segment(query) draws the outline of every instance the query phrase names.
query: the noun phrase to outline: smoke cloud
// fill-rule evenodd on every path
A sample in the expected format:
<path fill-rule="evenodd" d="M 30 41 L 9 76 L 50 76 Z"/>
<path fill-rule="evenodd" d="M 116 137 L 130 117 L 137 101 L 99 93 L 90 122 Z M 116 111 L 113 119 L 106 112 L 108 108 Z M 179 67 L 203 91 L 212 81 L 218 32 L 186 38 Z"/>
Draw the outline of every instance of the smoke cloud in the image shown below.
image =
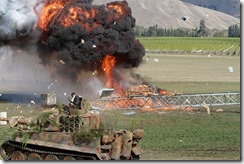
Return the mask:
<path fill-rule="evenodd" d="M 93 71 L 101 67 L 101 60 L 107 55 L 113 55 L 116 57 L 117 67 L 126 67 L 130 68 L 139 66 L 145 53 L 143 46 L 135 38 L 133 28 L 135 25 L 135 19 L 131 14 L 131 10 L 126 1 L 107 3 L 109 4 L 99 6 L 91 5 L 91 1 L 73 0 L 66 4 L 65 4 L 61 11 L 57 12 L 54 16 L 50 17 L 50 21 L 46 23 L 45 30 L 42 35 L 42 43 L 39 45 L 40 49 L 41 57 L 45 63 L 49 63 L 54 64 L 52 60 L 46 60 L 46 58 L 53 58 L 57 61 L 63 61 L 65 65 L 60 64 L 56 65 L 62 73 L 64 69 L 73 68 L 68 70 L 73 77 L 76 78 L 80 70 L 89 70 Z M 48 5 L 52 1 L 47 1 Z M 43 56 L 43 54 L 48 54 L 47 56 Z M 115 6 L 120 9 L 113 8 Z"/>
<path fill-rule="evenodd" d="M 14 39 L 18 37 L 22 37 L 28 35 L 32 30 L 34 26 L 37 21 L 37 15 L 35 14 L 34 7 L 37 5 L 38 1 L 36 0 L 1 0 L 0 3 L 0 41 L 8 41 L 12 39 Z"/>
<path fill-rule="evenodd" d="M 33 63 L 33 59 L 37 62 L 41 63 L 43 67 L 48 70 L 49 77 L 52 77 L 52 81 L 53 86 L 61 86 L 62 90 L 69 92 L 71 88 L 77 88 L 77 91 L 84 90 L 97 90 L 103 88 L 102 80 L 104 77 L 104 72 L 101 70 L 102 60 L 106 55 L 112 55 L 116 57 L 116 64 L 114 70 L 114 77 L 121 81 L 124 79 L 120 73 L 120 69 L 131 71 L 131 68 L 139 66 L 145 53 L 144 47 L 141 44 L 135 37 L 133 29 L 135 26 L 136 21 L 132 14 L 131 10 L 126 1 L 117 1 L 102 5 L 93 5 L 91 0 L 0 0 L 0 49 L 7 45 L 13 48 L 21 49 L 22 53 L 17 53 L 19 59 L 23 55 L 23 61 Z M 41 71 L 40 74 L 46 74 L 42 76 L 48 81 L 46 71 Z M 22 54 L 32 55 L 32 59 Z"/>

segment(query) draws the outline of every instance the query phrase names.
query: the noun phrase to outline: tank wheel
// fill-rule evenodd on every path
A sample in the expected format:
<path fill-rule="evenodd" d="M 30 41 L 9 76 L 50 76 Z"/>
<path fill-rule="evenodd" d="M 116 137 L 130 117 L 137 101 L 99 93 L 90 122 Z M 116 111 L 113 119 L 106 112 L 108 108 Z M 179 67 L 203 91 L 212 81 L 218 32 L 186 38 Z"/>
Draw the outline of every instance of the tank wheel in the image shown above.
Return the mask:
<path fill-rule="evenodd" d="M 7 150 L 5 150 L 2 146 L 0 152 L 3 159 L 6 160 L 10 160 L 11 156 L 8 152 L 7 154 Z"/>
<path fill-rule="evenodd" d="M 77 160 L 83 160 L 85 159 L 81 157 L 77 157 Z"/>
<path fill-rule="evenodd" d="M 59 160 L 57 156 L 55 155 L 47 155 L 45 159 L 46 160 Z"/>
<path fill-rule="evenodd" d="M 39 154 L 35 153 L 30 153 L 28 157 L 28 160 L 42 160 L 41 156 Z"/>
<path fill-rule="evenodd" d="M 66 156 L 62 159 L 65 160 L 76 160 L 74 157 L 70 156 Z"/>
<path fill-rule="evenodd" d="M 136 154 L 132 152 L 131 155 L 131 160 L 140 160 L 140 156 L 138 155 L 134 155 Z"/>
<path fill-rule="evenodd" d="M 11 156 L 11 160 L 26 160 L 27 158 L 27 156 L 21 152 L 19 151 L 14 151 Z"/>
<path fill-rule="evenodd" d="M 140 156 L 138 155 L 133 155 L 132 158 L 132 160 L 140 160 Z"/>
<path fill-rule="evenodd" d="M 120 156 L 120 160 L 128 160 L 129 158 L 128 157 Z"/>

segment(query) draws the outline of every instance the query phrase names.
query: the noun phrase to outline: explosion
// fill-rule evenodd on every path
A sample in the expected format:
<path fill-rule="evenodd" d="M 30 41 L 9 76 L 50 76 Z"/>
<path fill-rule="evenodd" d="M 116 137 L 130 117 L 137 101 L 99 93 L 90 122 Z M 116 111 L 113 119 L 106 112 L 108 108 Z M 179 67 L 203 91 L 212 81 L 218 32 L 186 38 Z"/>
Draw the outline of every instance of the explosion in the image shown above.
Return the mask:
<path fill-rule="evenodd" d="M 49 70 L 52 78 L 61 80 L 78 85 L 78 81 L 86 81 L 95 77 L 105 85 L 103 87 L 114 88 L 115 92 L 119 95 L 125 94 L 125 86 L 129 85 L 124 73 L 126 69 L 129 75 L 133 73 L 131 68 L 139 66 L 145 53 L 145 49 L 135 37 L 134 30 L 136 20 L 132 15 L 131 9 L 126 1 L 116 1 L 101 5 L 93 5 L 91 0 L 10 0 L 1 0 L 0 5 L 0 46 L 4 47 L 5 45 L 13 47 L 16 51 L 20 51 L 33 55 L 37 55 L 38 59 L 45 68 Z M 88 73 L 92 77 L 87 77 Z"/>
<path fill-rule="evenodd" d="M 68 75 L 72 80 L 76 80 L 80 71 L 98 71 L 99 75 L 103 74 L 107 78 L 105 81 L 107 87 L 113 87 L 116 93 L 123 94 L 122 87 L 117 81 L 121 78 L 118 74 L 115 75 L 114 71 L 123 68 L 130 68 L 139 66 L 145 53 L 145 50 L 138 40 L 135 39 L 133 28 L 135 25 L 135 19 L 131 14 L 131 10 L 126 1 L 114 2 L 99 6 L 92 5 L 90 1 L 72 0 L 47 0 L 39 15 L 38 26 L 43 32 L 42 33 L 40 47 L 40 54 L 49 51 L 49 59 L 52 59 L 56 61 L 63 61 L 65 65 L 57 65 L 61 73 L 65 76 L 68 74 L 63 74 L 66 68 L 72 68 L 70 73 L 72 77 Z M 46 56 L 39 55 L 47 63 L 53 64 L 53 60 L 46 60 Z"/>
<path fill-rule="evenodd" d="M 70 87 L 74 91 L 91 94 L 84 96 L 95 97 L 100 89 L 105 87 L 114 89 L 115 93 L 118 97 L 131 97 L 108 102 L 106 108 L 115 104 L 122 108 L 129 106 L 142 106 L 153 107 L 155 101 L 149 98 L 153 95 L 171 95 L 172 93 L 147 83 L 144 78 L 137 74 L 133 73 L 132 68 L 140 65 L 145 54 L 144 48 L 134 35 L 135 19 L 132 15 L 131 9 L 126 1 L 118 1 L 109 3 L 102 5 L 93 5 L 91 0 L 1 0 L 0 5 L 0 50 L 8 51 L 13 50 L 12 54 L 20 55 L 17 59 L 22 58 L 26 65 L 31 63 L 36 66 L 33 62 L 38 55 L 38 60 L 48 70 L 56 85 L 59 80 L 61 81 L 56 91 L 65 90 L 64 87 Z M 134 96 L 144 96 L 143 100 L 131 98 Z M 33 55 L 32 58 L 24 56 L 24 53 Z M 35 76 L 42 77 L 39 73 L 44 73 L 40 71 Z M 51 82 L 48 89 L 55 84 Z M 16 72 L 20 74 L 20 68 Z"/>

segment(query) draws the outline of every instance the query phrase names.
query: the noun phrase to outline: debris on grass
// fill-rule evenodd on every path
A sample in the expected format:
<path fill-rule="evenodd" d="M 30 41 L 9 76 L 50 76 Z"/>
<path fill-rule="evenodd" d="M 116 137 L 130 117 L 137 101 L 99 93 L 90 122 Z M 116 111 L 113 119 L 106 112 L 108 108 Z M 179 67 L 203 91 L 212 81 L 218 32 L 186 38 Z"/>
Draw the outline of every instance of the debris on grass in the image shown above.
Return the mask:
<path fill-rule="evenodd" d="M 161 111 L 157 113 L 161 115 L 166 113 L 164 111 Z"/>
<path fill-rule="evenodd" d="M 155 58 L 154 60 L 155 62 L 159 62 L 159 59 Z"/>
<path fill-rule="evenodd" d="M 223 112 L 223 110 L 221 109 L 216 109 L 216 112 Z"/>
<path fill-rule="evenodd" d="M 127 115 L 129 115 L 127 116 L 133 115 L 137 112 L 131 111 L 133 112 L 126 112 L 122 114 Z"/>
<path fill-rule="evenodd" d="M 188 106 L 190 107 L 186 107 L 185 110 L 187 111 L 191 111 L 191 112 L 195 111 L 199 111 L 199 108 L 192 107 Z"/>
<path fill-rule="evenodd" d="M 209 115 L 211 114 L 210 109 L 210 107 L 208 105 L 204 104 L 203 107 L 206 108 L 208 116 Z"/>
<path fill-rule="evenodd" d="M 232 66 L 228 67 L 230 73 L 234 72 L 234 70 Z"/>

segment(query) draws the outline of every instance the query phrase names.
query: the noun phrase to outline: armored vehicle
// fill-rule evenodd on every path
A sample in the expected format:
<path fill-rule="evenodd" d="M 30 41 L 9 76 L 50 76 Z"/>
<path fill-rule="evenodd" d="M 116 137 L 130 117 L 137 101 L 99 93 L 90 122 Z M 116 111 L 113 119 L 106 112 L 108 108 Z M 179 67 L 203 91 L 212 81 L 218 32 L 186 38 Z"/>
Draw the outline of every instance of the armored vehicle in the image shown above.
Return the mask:
<path fill-rule="evenodd" d="M 44 110 L 41 115 L 35 118 L 14 117 L 8 118 L 0 118 L 0 121 L 7 121 L 10 127 L 16 127 L 17 131 L 10 140 L 5 141 L 1 146 L 1 155 L 4 160 L 139 160 L 143 150 L 139 147 L 138 143 L 143 137 L 144 131 L 141 129 L 130 131 L 122 129 L 117 131 L 112 129 L 104 129 L 99 112 L 95 110 L 89 110 L 87 113 L 80 109 L 65 108 L 52 108 Z"/>

